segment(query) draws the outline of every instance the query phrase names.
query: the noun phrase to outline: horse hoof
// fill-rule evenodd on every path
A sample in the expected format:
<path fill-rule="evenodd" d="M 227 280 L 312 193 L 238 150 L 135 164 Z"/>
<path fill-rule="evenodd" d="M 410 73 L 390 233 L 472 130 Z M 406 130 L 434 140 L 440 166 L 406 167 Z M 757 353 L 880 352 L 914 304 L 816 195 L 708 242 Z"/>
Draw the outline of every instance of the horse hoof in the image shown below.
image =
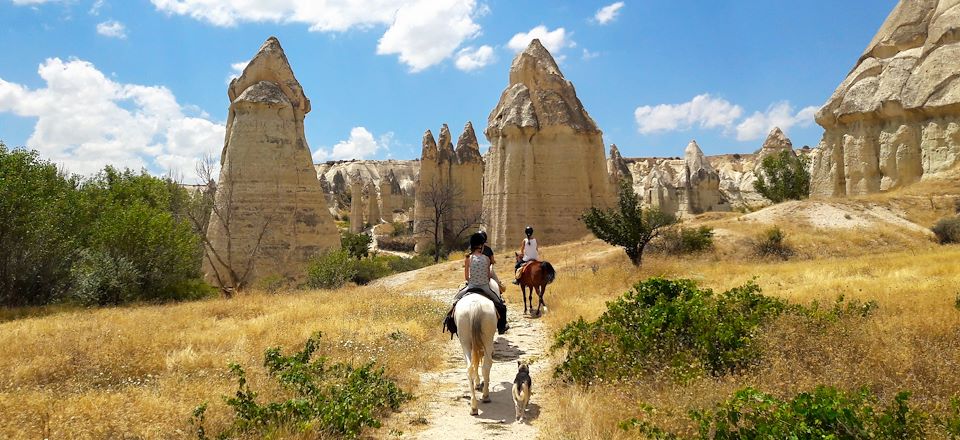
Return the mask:
<path fill-rule="evenodd" d="M 482 403 L 490 403 L 491 401 L 492 400 L 488 397 L 484 397 L 482 400 Z"/>
<path fill-rule="evenodd" d="M 476 408 L 472 408 L 471 411 L 470 415 L 474 416 L 478 416 L 479 414 L 479 410 Z"/>

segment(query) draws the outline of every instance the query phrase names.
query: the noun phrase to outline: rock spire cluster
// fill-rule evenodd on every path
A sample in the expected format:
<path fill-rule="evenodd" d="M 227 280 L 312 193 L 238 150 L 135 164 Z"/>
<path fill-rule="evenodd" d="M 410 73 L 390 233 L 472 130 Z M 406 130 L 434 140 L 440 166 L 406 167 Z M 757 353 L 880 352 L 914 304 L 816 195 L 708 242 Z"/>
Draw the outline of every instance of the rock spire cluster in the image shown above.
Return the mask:
<path fill-rule="evenodd" d="M 479 147 L 472 123 L 467 122 L 455 148 L 448 125 L 443 124 L 439 138 L 435 139 L 431 131 L 427 130 L 423 135 L 420 168 L 416 180 L 416 189 L 414 211 L 414 231 L 417 236 L 416 251 L 423 251 L 433 244 L 433 230 L 437 228 L 435 215 L 437 206 L 441 206 L 440 234 L 448 244 L 459 247 L 459 244 L 450 242 L 479 227 L 481 218 L 482 190 L 484 163 L 479 151 Z"/>

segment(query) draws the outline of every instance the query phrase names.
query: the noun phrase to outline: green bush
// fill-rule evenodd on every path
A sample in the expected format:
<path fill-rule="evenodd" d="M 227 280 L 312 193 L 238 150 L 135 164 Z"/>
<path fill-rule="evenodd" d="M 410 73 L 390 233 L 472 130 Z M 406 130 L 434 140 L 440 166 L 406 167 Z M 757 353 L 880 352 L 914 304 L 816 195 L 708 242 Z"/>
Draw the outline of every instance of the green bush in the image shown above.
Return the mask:
<path fill-rule="evenodd" d="M 354 258 L 359 260 L 369 255 L 369 247 L 372 241 L 372 236 L 362 233 L 352 233 L 344 230 L 341 235 L 341 247 L 348 251 L 349 255 Z"/>
<path fill-rule="evenodd" d="M 754 340 L 763 324 L 786 309 L 787 303 L 762 295 L 758 286 L 752 282 L 719 294 L 697 287 L 693 281 L 652 278 L 637 284 L 622 297 L 607 304 L 608 309 L 596 321 L 586 322 L 581 318 L 558 331 L 552 350 L 566 349 L 566 356 L 555 372 L 561 378 L 583 384 L 598 380 L 616 380 L 637 377 L 656 370 L 669 369 L 680 378 L 706 373 L 718 375 L 739 369 L 756 361 L 761 352 Z"/>
<path fill-rule="evenodd" d="M 330 289 L 335 289 L 340 287 L 353 278 L 357 273 L 354 261 L 346 250 L 341 249 L 339 250 L 326 252 L 314 258 L 307 267 L 306 285 L 313 288 Z"/>
<path fill-rule="evenodd" d="M 355 273 L 351 279 L 358 285 L 364 285 L 374 280 L 390 275 L 394 272 L 388 265 L 387 258 L 377 256 L 369 258 L 354 261 Z"/>
<path fill-rule="evenodd" d="M 666 253 L 675 255 L 696 253 L 707 251 L 713 247 L 713 228 L 706 226 L 702 226 L 697 228 L 681 228 L 671 229 L 663 234 L 660 244 L 661 249 Z"/>
<path fill-rule="evenodd" d="M 753 243 L 753 247 L 756 254 L 761 257 L 768 257 L 772 256 L 786 260 L 795 254 L 793 250 L 786 242 L 786 234 L 778 227 L 774 227 L 763 232 Z"/>
<path fill-rule="evenodd" d="M 381 249 L 399 252 L 413 252 L 416 244 L 416 238 L 412 236 L 391 236 L 387 237 L 378 237 L 378 247 Z"/>
<path fill-rule="evenodd" d="M 258 393 L 250 389 L 244 369 L 239 364 L 230 364 L 230 371 L 238 379 L 238 388 L 234 396 L 224 399 L 234 412 L 234 420 L 229 428 L 219 434 L 217 438 L 230 438 L 245 434 L 253 434 L 263 438 L 287 430 L 311 433 L 318 438 L 324 438 L 324 434 L 349 438 L 358 438 L 365 428 L 380 428 L 379 418 L 388 412 L 398 410 L 400 405 L 413 397 L 385 375 L 384 369 L 371 362 L 358 367 L 343 363 L 331 363 L 323 356 L 313 356 L 320 344 L 321 333 L 317 333 L 307 341 L 303 350 L 285 357 L 277 347 L 265 351 L 264 364 L 271 378 L 275 379 L 287 394 L 288 399 L 261 404 L 257 402 Z M 207 439 L 206 429 L 203 424 L 207 404 L 202 404 L 193 413 L 192 423 L 196 426 L 198 438 Z"/>
<path fill-rule="evenodd" d="M 788 200 L 800 200 L 808 197 L 810 189 L 809 158 L 804 155 L 797 155 L 791 151 L 785 150 L 776 154 L 765 157 L 761 164 L 761 170 L 757 174 L 757 179 L 754 183 L 755 190 L 768 199 L 775 203 L 779 203 Z"/>
<path fill-rule="evenodd" d="M 133 264 L 121 256 L 115 257 L 105 253 L 85 249 L 81 252 L 79 260 L 73 265 L 72 274 L 74 281 L 74 286 L 71 296 L 83 305 L 97 305 L 120 304 L 132 301 L 138 298 L 140 291 L 140 287 L 138 281 L 141 275 Z"/>
<path fill-rule="evenodd" d="M 890 404 L 884 405 L 866 390 L 855 393 L 847 393 L 832 387 L 821 386 L 810 392 L 800 393 L 793 398 L 785 401 L 751 388 L 739 390 L 729 399 L 710 410 L 695 412 L 693 416 L 700 426 L 700 439 L 731 439 L 754 438 L 787 439 L 914 439 L 925 438 L 924 429 L 926 416 L 923 412 L 909 408 L 908 402 L 910 392 L 900 392 Z"/>
<path fill-rule="evenodd" d="M 434 263 L 433 258 L 425 255 L 418 255 L 411 258 L 404 258 L 393 256 L 387 258 L 387 265 L 395 272 L 400 273 L 415 270 L 435 264 Z"/>
<path fill-rule="evenodd" d="M 396 237 L 405 235 L 409 235 L 410 232 L 408 227 L 407 222 L 401 221 L 393 221 L 392 224 L 392 229 L 391 236 Z"/>
<path fill-rule="evenodd" d="M 39 158 L 36 152 L 21 150 L 8 151 L 0 142 L 0 214 L 0 286 L 0 306 L 42 305 L 62 300 L 73 299 L 88 304 L 114 304 L 129 301 L 183 299 L 204 295 L 208 290 L 200 281 L 201 247 L 199 237 L 188 224 L 185 214 L 190 201 L 188 193 L 175 182 L 150 176 L 144 172 L 119 171 L 109 166 L 94 177 L 85 180 L 62 175 L 54 165 Z"/>
<path fill-rule="evenodd" d="M 960 217 L 955 216 L 941 218 L 931 229 L 936 236 L 940 244 L 960 243 Z"/>

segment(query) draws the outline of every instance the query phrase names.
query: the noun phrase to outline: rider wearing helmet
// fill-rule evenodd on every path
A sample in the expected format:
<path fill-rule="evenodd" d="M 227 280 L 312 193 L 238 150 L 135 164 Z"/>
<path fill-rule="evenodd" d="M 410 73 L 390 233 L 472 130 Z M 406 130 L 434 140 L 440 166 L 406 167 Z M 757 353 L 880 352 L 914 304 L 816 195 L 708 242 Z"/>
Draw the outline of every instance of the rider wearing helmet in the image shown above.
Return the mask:
<path fill-rule="evenodd" d="M 457 301 L 469 293 L 482 294 L 494 303 L 498 316 L 498 330 L 501 335 L 507 331 L 506 320 L 506 306 L 499 294 L 492 291 L 490 287 L 491 273 L 491 259 L 483 253 L 486 239 L 479 233 L 475 233 L 470 238 L 470 253 L 465 256 L 464 263 L 464 277 L 467 285 L 455 296 L 453 306 L 455 307 Z M 449 329 L 453 308 L 452 307 L 445 326 Z M 455 328 L 450 330 L 455 333 Z"/>
<path fill-rule="evenodd" d="M 527 226 L 525 229 L 526 238 L 522 242 L 518 255 L 517 263 L 514 269 L 518 269 L 526 263 L 532 261 L 538 260 L 539 256 L 537 240 L 533 236 L 534 231 L 531 226 Z M 517 285 L 520 281 L 516 279 L 512 282 Z"/>

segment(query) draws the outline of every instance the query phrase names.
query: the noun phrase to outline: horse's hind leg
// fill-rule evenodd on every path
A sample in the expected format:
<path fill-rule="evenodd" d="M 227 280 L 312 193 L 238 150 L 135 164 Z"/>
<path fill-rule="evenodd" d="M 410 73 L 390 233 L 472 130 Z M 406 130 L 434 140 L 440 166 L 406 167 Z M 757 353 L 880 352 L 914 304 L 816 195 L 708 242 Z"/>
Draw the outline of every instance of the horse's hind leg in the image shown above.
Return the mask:
<path fill-rule="evenodd" d="M 489 345 L 485 347 L 482 368 L 483 379 L 482 396 L 482 402 L 487 403 L 491 401 L 489 394 L 490 380 L 490 374 L 493 361 L 492 356 L 494 348 L 492 341 Z"/>
<path fill-rule="evenodd" d="M 524 305 L 524 313 L 526 316 L 527 312 L 527 305 L 526 286 L 522 284 L 521 285 L 521 294 Z M 531 306 L 532 308 L 532 303 Z"/>
<path fill-rule="evenodd" d="M 538 300 L 537 315 L 540 316 L 541 312 L 541 306 L 545 306 L 545 304 L 543 300 L 543 294 L 544 296 L 546 285 L 544 285 L 538 286 L 537 292 L 538 298 Z M 531 300 L 531 307 L 532 305 L 532 298 Z"/>

